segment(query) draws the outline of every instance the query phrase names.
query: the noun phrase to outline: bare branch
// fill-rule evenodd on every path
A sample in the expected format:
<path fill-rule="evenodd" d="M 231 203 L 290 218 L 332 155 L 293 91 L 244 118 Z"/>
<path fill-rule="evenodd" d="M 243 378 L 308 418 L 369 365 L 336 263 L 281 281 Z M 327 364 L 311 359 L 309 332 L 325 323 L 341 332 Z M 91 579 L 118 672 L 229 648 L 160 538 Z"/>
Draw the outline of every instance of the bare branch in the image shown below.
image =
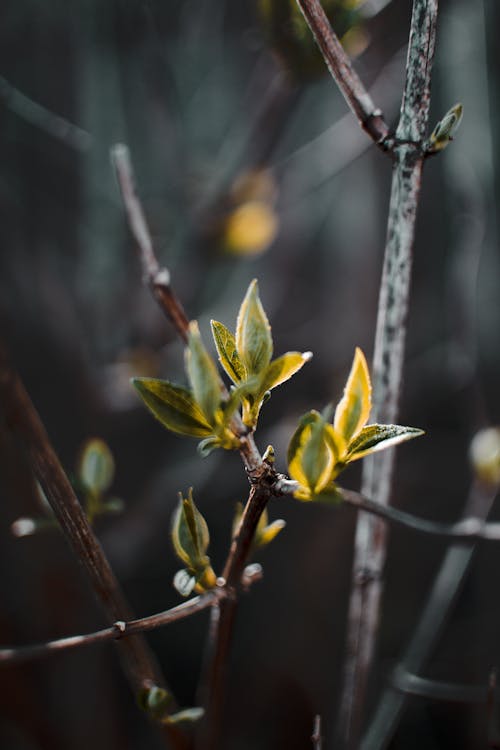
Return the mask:
<path fill-rule="evenodd" d="M 374 398 L 374 420 L 383 423 L 396 423 L 402 378 L 407 314 L 408 310 L 413 246 L 424 155 L 422 146 L 428 121 L 431 71 L 433 61 L 438 0 L 414 0 L 409 43 L 405 86 L 394 148 L 394 164 L 384 264 L 380 292 L 373 364 Z M 347 653 L 340 719 L 340 735 L 347 748 L 357 748 L 362 728 L 366 690 L 377 635 L 382 585 L 381 573 L 385 559 L 387 542 L 386 528 L 369 514 L 359 514 L 356 532 L 353 579 L 347 627 Z M 375 461 L 371 457 L 364 461 L 362 493 L 382 505 L 388 505 L 393 473 L 394 453 L 388 451 Z M 363 576 L 368 568 L 373 574 L 368 582 Z"/>
<path fill-rule="evenodd" d="M 321 717 L 319 714 L 314 717 L 313 732 L 311 738 L 313 750 L 322 750 L 323 742 L 322 743 L 321 724 Z"/>
<path fill-rule="evenodd" d="M 136 193 L 132 167 L 128 148 L 123 144 L 116 144 L 111 151 L 111 157 L 117 176 L 131 232 L 137 244 L 144 279 L 162 310 L 171 321 L 182 340 L 186 343 L 189 322 L 182 305 L 171 286 L 170 281 L 170 274 L 167 268 L 160 266 L 154 252 L 152 240 L 141 204 Z"/>
<path fill-rule="evenodd" d="M 125 621 L 132 619 L 131 609 L 126 601 L 119 584 L 77 498 L 53 448 L 43 425 L 19 377 L 10 364 L 5 350 L 0 341 L 0 400 L 8 428 L 20 438 L 27 452 L 30 465 L 36 478 L 42 487 L 56 517 L 76 557 L 82 564 L 96 596 L 108 620 L 112 623 L 118 620 Z M 164 680 L 153 654 L 142 637 L 136 636 L 122 643 L 119 650 L 123 667 L 135 694 L 154 685 L 164 685 Z M 165 725 L 164 729 L 165 737 L 178 749 L 184 748 L 184 741 L 176 728 Z"/>
<path fill-rule="evenodd" d="M 408 695 L 418 696 L 437 701 L 445 701 L 465 703 L 476 703 L 486 705 L 492 694 L 496 696 L 496 688 L 486 683 L 482 685 L 472 685 L 439 681 L 421 677 L 400 667 L 395 672 L 392 682 L 394 689 Z"/>
<path fill-rule="evenodd" d="M 400 663 L 401 667 L 412 673 L 418 673 L 430 656 L 433 648 L 442 630 L 446 617 L 457 598 L 462 586 L 474 552 L 474 546 L 454 545 L 448 549 L 433 583 L 432 588 L 419 621 Z M 405 694 L 389 687 L 382 694 L 376 711 L 361 745 L 362 750 L 381 750 L 386 747 L 397 725 L 405 704 Z M 463 515 L 465 519 L 473 515 L 478 521 L 485 522 L 491 510 L 498 491 L 498 486 L 488 486 L 475 481 L 471 487 Z"/>
<path fill-rule="evenodd" d="M 390 134 L 390 129 L 383 117 L 381 110 L 377 108 L 353 67 L 339 40 L 331 26 L 319 0 L 296 0 L 312 32 L 331 73 L 347 103 L 362 127 L 377 145 L 386 151 L 388 147 L 386 142 Z"/>
<path fill-rule="evenodd" d="M 117 621 L 110 627 L 92 633 L 62 638 L 36 645 L 0 649 L 0 666 L 24 662 L 46 657 L 52 654 L 105 642 L 127 638 L 138 633 L 153 630 L 189 617 L 210 607 L 215 603 L 227 598 L 230 594 L 230 589 L 221 586 L 199 596 L 193 598 L 179 605 L 159 613 L 142 618 L 128 621 Z M 247 566 L 242 575 L 241 584 L 245 590 L 263 576 L 260 566 Z"/>

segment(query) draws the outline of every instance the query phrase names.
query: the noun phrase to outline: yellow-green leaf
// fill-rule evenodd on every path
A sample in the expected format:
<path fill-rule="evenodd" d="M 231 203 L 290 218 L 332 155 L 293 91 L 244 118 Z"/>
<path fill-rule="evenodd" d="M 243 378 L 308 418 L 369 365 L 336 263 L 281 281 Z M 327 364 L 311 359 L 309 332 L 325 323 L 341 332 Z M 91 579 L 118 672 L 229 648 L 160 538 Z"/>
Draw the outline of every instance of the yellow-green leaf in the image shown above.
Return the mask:
<path fill-rule="evenodd" d="M 221 365 L 232 380 L 236 384 L 240 382 L 246 378 L 246 371 L 244 366 L 239 357 L 236 347 L 236 341 L 234 335 L 220 322 L 213 320 L 211 322 L 212 332 Z"/>
<path fill-rule="evenodd" d="M 180 559 L 194 570 L 200 570 L 207 566 L 208 562 L 206 555 L 210 539 L 208 527 L 204 518 L 195 505 L 191 488 L 186 499 L 179 493 L 179 503 L 173 517 L 171 536 L 175 551 Z"/>
<path fill-rule="evenodd" d="M 313 410 L 304 416 L 290 443 L 289 450 L 289 472 L 291 477 L 307 490 L 310 498 L 324 489 L 332 479 L 336 457 L 331 449 L 330 442 L 325 434 L 325 422 L 319 413 Z M 301 495 L 299 490 L 295 497 L 307 498 Z"/>
<path fill-rule="evenodd" d="M 131 381 L 146 405 L 153 414 L 165 427 L 174 432 L 185 435 L 202 438 L 211 434 L 213 430 L 192 395 L 187 389 L 159 379 L 147 378 L 136 378 Z"/>
<path fill-rule="evenodd" d="M 277 519 L 269 524 L 265 524 L 256 538 L 256 546 L 261 547 L 267 546 L 281 531 L 286 526 L 286 522 L 282 519 Z"/>
<path fill-rule="evenodd" d="M 335 430 L 341 434 L 347 443 L 357 434 L 366 423 L 371 409 L 371 383 L 368 369 L 364 355 L 360 348 L 356 348 L 352 367 L 344 390 L 344 394 L 336 409 L 334 421 Z"/>
<path fill-rule="evenodd" d="M 269 365 L 262 381 L 261 387 L 263 392 L 270 390 L 280 385 L 289 379 L 302 368 L 302 366 L 312 358 L 312 352 L 307 352 L 303 353 L 297 352 L 289 352 L 272 361 Z"/>
<path fill-rule="evenodd" d="M 259 297 L 257 281 L 253 280 L 248 289 L 239 311 L 238 315 L 236 333 L 236 347 L 240 358 L 246 370 L 249 375 L 260 374 L 265 370 L 271 361 L 273 346 L 270 326 Z"/>
<path fill-rule="evenodd" d="M 397 425 L 385 425 L 373 424 L 365 426 L 354 440 L 350 443 L 347 455 L 344 461 L 349 462 L 360 459 L 367 455 L 384 449 L 425 434 L 423 430 L 415 428 Z"/>
<path fill-rule="evenodd" d="M 220 408 L 221 398 L 221 384 L 215 364 L 203 345 L 197 322 L 192 320 L 189 327 L 188 344 L 186 351 L 186 369 L 194 397 L 209 424 L 214 425 L 216 420 L 216 414 Z"/>
<path fill-rule="evenodd" d="M 79 478 L 87 490 L 94 493 L 99 494 L 107 491 L 113 480 L 115 468 L 113 456 L 107 444 L 103 440 L 95 438 L 86 442 L 83 448 L 78 467 L 78 474 Z"/>
<path fill-rule="evenodd" d="M 194 707 L 190 708 L 184 709 L 172 714 L 170 714 L 164 718 L 163 723 L 170 724 L 170 725 L 187 724 L 193 723 L 198 721 L 204 716 L 204 709 L 200 707 Z"/>
<path fill-rule="evenodd" d="M 157 720 L 161 720 L 165 718 L 169 706 L 172 701 L 172 697 L 168 691 L 163 688 L 154 685 L 140 691 L 137 697 L 137 701 L 140 708 L 147 713 L 153 718 Z"/>
<path fill-rule="evenodd" d="M 463 107 L 461 103 L 456 103 L 437 124 L 434 129 L 429 139 L 429 150 L 433 152 L 441 151 L 448 146 L 454 135 L 461 123 L 463 112 Z"/>

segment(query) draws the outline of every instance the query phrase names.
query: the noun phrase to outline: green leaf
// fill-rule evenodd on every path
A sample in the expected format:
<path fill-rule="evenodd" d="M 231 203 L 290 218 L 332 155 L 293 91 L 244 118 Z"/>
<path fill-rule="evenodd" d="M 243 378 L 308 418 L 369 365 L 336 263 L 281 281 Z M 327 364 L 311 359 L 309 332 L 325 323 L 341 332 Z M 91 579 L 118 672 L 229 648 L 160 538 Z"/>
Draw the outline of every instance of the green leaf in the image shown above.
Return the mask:
<path fill-rule="evenodd" d="M 335 411 L 334 426 L 335 430 L 340 433 L 347 443 L 357 434 L 366 423 L 371 409 L 371 383 L 368 369 L 364 355 L 360 348 L 356 348 L 352 367 L 344 390 L 344 394 Z"/>
<path fill-rule="evenodd" d="M 429 150 L 433 152 L 440 151 L 447 147 L 461 123 L 463 112 L 463 105 L 457 102 L 436 125 L 429 139 L 428 144 Z"/>
<path fill-rule="evenodd" d="M 113 481 L 115 470 L 114 460 L 111 451 L 104 441 L 100 439 L 91 439 L 85 443 L 80 458 L 78 468 L 78 475 L 79 479 L 84 485 L 86 490 L 98 495 L 107 491 Z"/>
<path fill-rule="evenodd" d="M 218 437 L 213 436 L 203 439 L 198 445 L 197 449 L 201 457 L 205 458 L 209 455 L 215 450 L 222 447 L 221 441 Z"/>
<path fill-rule="evenodd" d="M 292 437 L 288 451 L 290 476 L 302 486 L 294 495 L 300 499 L 311 499 L 316 494 L 321 492 L 331 482 L 337 456 L 332 449 L 331 439 L 327 435 L 327 426 L 319 413 L 313 410 L 304 416 L 298 428 Z"/>
<path fill-rule="evenodd" d="M 257 281 L 253 280 L 248 289 L 239 311 L 238 315 L 236 333 L 236 347 L 240 358 L 246 370 L 248 375 L 259 374 L 265 370 L 271 361 L 273 346 L 270 326 L 259 297 Z"/>
<path fill-rule="evenodd" d="M 211 322 L 212 332 L 221 365 L 232 380 L 236 384 L 240 382 L 246 378 L 246 371 L 244 366 L 239 357 L 236 347 L 236 343 L 234 335 L 220 322 L 213 320 Z"/>
<path fill-rule="evenodd" d="M 191 487 L 185 499 L 179 492 L 179 503 L 173 517 L 171 536 L 175 551 L 179 558 L 191 568 L 196 571 L 205 568 L 209 562 L 206 554 L 210 539 L 208 528 L 205 520 L 197 508 L 193 500 Z"/>
<path fill-rule="evenodd" d="M 155 686 L 141 690 L 137 697 L 137 702 L 140 708 L 153 718 L 157 720 L 164 720 L 169 706 L 172 701 L 172 696 L 163 688 Z"/>
<path fill-rule="evenodd" d="M 349 462 L 360 459 L 367 455 L 384 449 L 419 436 L 424 434 L 425 431 L 415 428 L 397 425 L 385 425 L 374 424 L 365 426 L 356 438 L 350 443 L 345 461 Z"/>
<path fill-rule="evenodd" d="M 164 723 L 173 724 L 190 724 L 198 721 L 204 716 L 204 709 L 200 707 L 191 707 L 193 708 L 188 708 L 169 715 L 164 719 Z"/>
<path fill-rule="evenodd" d="M 302 368 L 302 366 L 312 358 L 312 352 L 307 352 L 303 353 L 297 352 L 289 352 L 272 361 L 269 365 L 263 378 L 261 384 L 261 389 L 264 393 L 280 385 L 289 379 Z"/>
<path fill-rule="evenodd" d="M 256 536 L 256 547 L 262 547 L 267 546 L 282 530 L 286 526 L 286 522 L 282 519 L 277 519 L 269 524 L 266 523 Z"/>
<path fill-rule="evenodd" d="M 180 386 L 173 385 L 167 381 L 149 378 L 134 378 L 132 382 L 146 405 L 158 420 L 171 431 L 181 434 L 196 437 L 206 437 L 212 433 L 212 429 L 190 391 Z"/>
<path fill-rule="evenodd" d="M 221 382 L 215 364 L 203 345 L 197 324 L 194 320 L 189 326 L 188 343 L 186 350 L 186 369 L 194 397 L 209 424 L 214 426 L 216 422 L 216 414 L 220 408 L 221 400 Z"/>

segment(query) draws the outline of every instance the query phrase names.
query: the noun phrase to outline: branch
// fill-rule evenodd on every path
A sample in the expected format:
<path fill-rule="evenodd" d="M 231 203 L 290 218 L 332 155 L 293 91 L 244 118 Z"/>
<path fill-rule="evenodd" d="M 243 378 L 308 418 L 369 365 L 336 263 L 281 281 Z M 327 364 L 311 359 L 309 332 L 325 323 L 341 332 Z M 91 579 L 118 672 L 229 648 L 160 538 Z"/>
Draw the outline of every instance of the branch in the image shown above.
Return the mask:
<path fill-rule="evenodd" d="M 321 723 L 321 717 L 319 714 L 314 717 L 313 732 L 311 739 L 313 747 L 313 750 L 322 750 L 323 742 L 322 744 Z"/>
<path fill-rule="evenodd" d="M 182 305 L 171 286 L 170 281 L 170 274 L 167 268 L 160 267 L 154 251 L 151 237 L 147 224 L 142 206 L 136 193 L 133 172 L 128 147 L 122 144 L 116 144 L 111 151 L 111 159 L 115 169 L 130 229 L 136 242 L 143 273 L 144 282 L 148 285 L 154 297 L 162 310 L 170 320 L 182 340 L 186 343 L 188 330 L 189 322 Z"/>
<path fill-rule="evenodd" d="M 421 671 L 442 631 L 446 617 L 459 595 L 474 552 L 474 546 L 454 545 L 448 549 L 433 583 L 432 588 L 418 623 L 398 667 L 415 674 Z M 387 746 L 395 730 L 405 705 L 406 700 L 404 692 L 397 692 L 389 687 L 383 692 L 376 711 L 361 745 L 362 750 L 381 750 Z M 464 511 L 464 519 L 473 514 L 478 521 L 485 522 L 491 510 L 498 491 L 498 486 L 487 486 L 475 481 L 470 490 L 469 495 Z"/>
<path fill-rule="evenodd" d="M 394 163 L 385 254 L 379 301 L 373 364 L 374 398 L 374 420 L 383 423 L 396 423 L 401 385 L 415 227 L 424 157 L 423 143 L 429 114 L 430 80 L 434 51 L 438 0 L 414 0 L 407 61 L 405 87 L 393 153 Z M 358 519 L 356 533 L 353 578 L 347 628 L 347 653 L 339 730 L 342 742 L 349 748 L 358 747 L 365 709 L 366 690 L 377 635 L 382 587 L 381 574 L 386 555 L 387 537 L 385 527 L 370 515 L 361 514 Z M 388 505 L 393 473 L 394 457 L 391 451 L 376 460 L 366 459 L 363 469 L 362 493 L 382 505 Z M 362 573 L 369 568 L 374 574 L 369 581 L 364 580 Z"/>
<path fill-rule="evenodd" d="M 216 750 L 219 746 L 222 713 L 224 698 L 224 689 L 227 674 L 228 660 L 237 602 L 235 597 L 231 597 L 213 606 L 209 640 L 208 665 L 204 681 L 205 702 L 205 715 L 202 726 L 201 745 L 204 750 Z M 226 587 L 231 591 L 239 579 L 250 551 L 257 524 L 272 494 L 272 481 L 275 475 L 274 470 L 264 462 L 261 475 L 252 487 L 246 506 L 232 542 L 223 573 Z"/>
<path fill-rule="evenodd" d="M 382 111 L 376 107 L 369 94 L 353 67 L 339 40 L 331 26 L 319 0 L 297 0 L 298 5 L 313 34 L 330 72 L 337 84 L 348 105 L 358 120 L 361 126 L 378 146 L 385 150 L 389 150 L 387 141 L 390 135 L 390 129 L 383 117 Z"/>
<path fill-rule="evenodd" d="M 136 634 L 156 629 L 191 616 L 230 596 L 230 590 L 226 587 L 218 587 L 202 595 L 193 598 L 179 605 L 159 613 L 143 618 L 127 621 L 117 621 L 112 626 L 92 633 L 62 638 L 39 644 L 14 648 L 0 649 L 0 666 L 29 661 L 46 657 L 56 653 L 110 641 L 129 637 Z M 245 590 L 262 576 L 261 566 L 248 566 L 244 572 L 241 582 Z"/>
<path fill-rule="evenodd" d="M 0 342 L 0 402 L 6 423 L 10 430 L 20 438 L 27 452 L 29 462 L 75 555 L 82 565 L 98 600 L 108 620 L 112 623 L 118 620 L 126 621 L 132 619 L 131 611 L 104 553 L 90 526 L 82 508 L 51 444 L 44 427 L 19 377 L 11 366 L 4 348 Z M 122 643 L 119 651 L 124 669 L 135 695 L 153 685 L 163 685 L 164 681 L 156 661 L 145 640 L 137 636 Z M 162 729 L 174 748 L 184 748 L 184 742 L 176 728 L 165 725 Z"/>

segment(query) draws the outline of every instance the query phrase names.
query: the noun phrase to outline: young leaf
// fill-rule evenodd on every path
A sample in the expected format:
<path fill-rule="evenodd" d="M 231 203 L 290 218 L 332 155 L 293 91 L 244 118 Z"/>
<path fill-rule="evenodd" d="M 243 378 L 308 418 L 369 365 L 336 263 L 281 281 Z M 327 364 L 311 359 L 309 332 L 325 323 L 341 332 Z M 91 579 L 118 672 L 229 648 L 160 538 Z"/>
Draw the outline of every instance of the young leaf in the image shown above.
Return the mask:
<path fill-rule="evenodd" d="M 356 348 L 352 367 L 344 390 L 344 394 L 336 409 L 334 423 L 335 430 L 341 434 L 347 443 L 357 434 L 366 423 L 371 409 L 371 383 L 368 369 L 364 355 L 360 348 Z"/>
<path fill-rule="evenodd" d="M 91 439 L 85 443 L 80 459 L 78 467 L 78 477 L 88 491 L 99 495 L 107 491 L 113 480 L 115 468 L 112 454 L 105 442 L 99 439 Z"/>
<path fill-rule="evenodd" d="M 272 361 L 269 365 L 261 383 L 261 389 L 264 393 L 280 385 L 289 379 L 302 368 L 302 366 L 312 358 L 312 352 L 307 352 L 303 353 L 297 352 L 289 352 Z"/>
<path fill-rule="evenodd" d="M 367 455 L 414 438 L 424 434 L 424 431 L 416 428 L 397 425 L 385 425 L 374 424 L 364 427 L 349 445 L 348 451 L 345 461 L 350 462 L 362 458 Z"/>
<path fill-rule="evenodd" d="M 172 725 L 179 724 L 190 724 L 198 721 L 204 716 L 204 709 L 200 707 L 193 707 L 178 711 L 165 717 L 164 722 Z"/>
<path fill-rule="evenodd" d="M 147 713 L 153 718 L 157 720 L 164 720 L 169 706 L 172 701 L 172 696 L 163 688 L 154 685 L 151 687 L 141 690 L 137 697 L 137 701 L 140 708 Z"/>
<path fill-rule="evenodd" d="M 235 384 L 240 382 L 246 378 L 246 371 L 244 366 L 239 357 L 236 347 L 236 343 L 234 335 L 219 321 L 211 320 L 212 333 L 217 350 L 220 362 L 225 371 Z"/>
<path fill-rule="evenodd" d="M 239 311 L 238 315 L 236 333 L 236 347 L 240 358 L 247 371 L 248 375 L 259 374 L 265 370 L 271 361 L 273 346 L 270 326 L 259 297 L 257 281 L 253 280 L 248 289 Z"/>
<path fill-rule="evenodd" d="M 186 350 L 186 369 L 193 393 L 195 399 L 202 411 L 207 422 L 213 426 L 216 420 L 216 412 L 220 409 L 221 395 L 221 384 L 215 364 L 203 345 L 197 324 L 194 320 L 189 327 L 188 346 Z"/>
<path fill-rule="evenodd" d="M 434 152 L 440 151 L 447 147 L 461 123 L 463 112 L 463 105 L 457 102 L 436 125 L 428 141 L 428 147 L 429 151 Z"/>
<path fill-rule="evenodd" d="M 179 558 L 191 568 L 195 570 L 203 569 L 209 563 L 206 554 L 210 539 L 206 522 L 194 503 L 191 488 L 186 499 L 179 492 L 179 503 L 173 517 L 171 536 L 175 551 Z"/>
<path fill-rule="evenodd" d="M 190 392 L 186 389 L 163 380 L 148 378 L 135 378 L 131 381 L 146 405 L 158 420 L 171 431 L 181 434 L 196 437 L 205 437 L 212 434 L 212 428 Z"/>
<path fill-rule="evenodd" d="M 311 499 L 316 494 L 321 492 L 331 482 L 337 456 L 332 450 L 331 442 L 326 435 L 326 425 L 320 414 L 313 410 L 304 416 L 290 443 L 288 455 L 289 459 L 289 470 L 290 476 L 298 481 L 302 488 L 294 495 L 300 499 Z"/>
<path fill-rule="evenodd" d="M 187 569 L 180 569 L 175 575 L 173 581 L 173 586 L 181 596 L 188 597 L 192 592 L 196 584 L 196 577 Z"/>
<path fill-rule="evenodd" d="M 262 547 L 267 546 L 281 531 L 286 526 L 286 522 L 282 519 L 277 519 L 269 524 L 265 524 L 256 537 L 256 547 Z"/>

